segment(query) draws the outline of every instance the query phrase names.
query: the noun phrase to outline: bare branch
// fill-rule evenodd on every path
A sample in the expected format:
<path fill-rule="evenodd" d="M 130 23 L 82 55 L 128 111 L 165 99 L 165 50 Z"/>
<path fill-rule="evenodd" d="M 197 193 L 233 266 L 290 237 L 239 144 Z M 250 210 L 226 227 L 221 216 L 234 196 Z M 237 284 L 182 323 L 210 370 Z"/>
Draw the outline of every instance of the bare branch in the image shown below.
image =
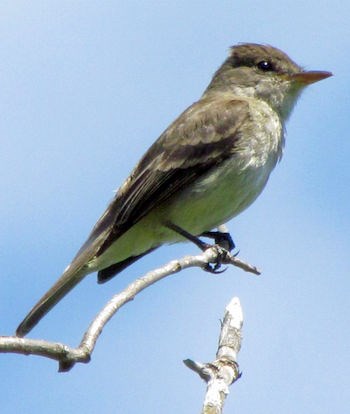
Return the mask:
<path fill-rule="evenodd" d="M 241 330 L 243 323 L 243 315 L 239 299 L 235 296 L 226 307 L 224 318 L 221 327 L 220 337 L 215 361 L 205 364 L 193 361 L 189 359 L 184 361 L 185 365 L 197 373 L 201 378 L 207 382 L 207 389 L 203 405 L 202 414 L 218 414 L 222 413 L 223 406 L 225 399 L 229 392 L 229 386 L 241 376 L 237 361 L 237 355 L 241 347 Z"/>
<path fill-rule="evenodd" d="M 0 352 L 5 353 L 13 353 L 39 355 L 59 361 L 59 372 L 69 371 L 76 362 L 89 362 L 92 353 L 96 344 L 98 338 L 106 324 L 119 309 L 123 305 L 132 300 L 139 293 L 149 286 L 168 276 L 190 267 L 195 267 L 206 268 L 209 263 L 231 264 L 251 273 L 260 274 L 256 267 L 250 265 L 240 260 L 218 246 L 213 246 L 201 254 L 194 256 L 186 256 L 181 259 L 172 261 L 160 268 L 151 271 L 133 282 L 124 290 L 113 297 L 98 314 L 87 329 L 80 344 L 77 348 L 73 348 L 61 343 L 10 336 L 4 336 L 0 337 Z"/>
<path fill-rule="evenodd" d="M 76 362 L 89 362 L 90 358 L 89 354 L 83 348 L 72 348 L 64 344 L 57 342 L 51 342 L 37 339 L 21 338 L 14 336 L 0 336 L 0 353 L 16 353 L 26 355 L 35 355 L 42 356 L 59 361 L 72 360 Z"/>

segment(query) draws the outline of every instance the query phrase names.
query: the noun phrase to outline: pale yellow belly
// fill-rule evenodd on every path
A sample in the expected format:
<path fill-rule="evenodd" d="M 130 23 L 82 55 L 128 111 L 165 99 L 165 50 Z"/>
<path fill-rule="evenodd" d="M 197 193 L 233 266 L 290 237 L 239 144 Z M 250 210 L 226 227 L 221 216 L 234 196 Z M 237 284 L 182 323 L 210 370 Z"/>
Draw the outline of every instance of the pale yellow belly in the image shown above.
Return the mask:
<path fill-rule="evenodd" d="M 124 234 L 104 253 L 90 264 L 91 268 L 98 270 L 133 256 L 137 256 L 150 249 L 165 243 L 171 243 L 184 240 L 181 236 L 164 226 L 164 221 L 171 221 L 192 234 L 197 235 L 214 228 L 226 222 L 233 217 L 237 215 L 252 203 L 264 188 L 270 173 L 275 163 L 268 163 L 263 166 L 255 167 L 248 167 L 243 170 L 236 171 L 237 164 L 233 161 L 216 170 L 216 174 L 207 176 L 189 189 L 185 189 L 163 205 L 153 211 Z"/>

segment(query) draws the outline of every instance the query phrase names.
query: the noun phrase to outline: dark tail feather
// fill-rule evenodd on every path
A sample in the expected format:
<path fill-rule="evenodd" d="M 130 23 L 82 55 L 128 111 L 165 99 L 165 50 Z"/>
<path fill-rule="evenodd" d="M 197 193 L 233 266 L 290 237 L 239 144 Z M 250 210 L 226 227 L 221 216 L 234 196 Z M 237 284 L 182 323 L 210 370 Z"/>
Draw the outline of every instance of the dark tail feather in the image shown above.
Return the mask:
<path fill-rule="evenodd" d="M 98 274 L 98 283 L 100 284 L 104 283 L 108 281 L 117 274 L 136 261 L 157 248 L 158 247 L 154 247 L 143 253 L 137 256 L 132 256 L 124 260 L 99 271 Z"/>
<path fill-rule="evenodd" d="M 16 331 L 16 336 L 22 337 L 29 333 L 33 328 L 57 303 L 87 275 L 90 271 L 84 266 L 79 269 L 78 265 L 73 264 L 65 271 L 61 277 L 49 291 L 42 297 L 25 318 L 18 327 Z M 103 283 L 111 279 L 115 275 L 123 270 L 128 266 L 145 255 L 157 248 L 156 246 L 138 256 L 134 256 L 106 268 L 98 272 L 98 283 Z"/>
<path fill-rule="evenodd" d="M 22 337 L 32 330 L 35 325 L 50 311 L 55 304 L 59 301 L 73 288 L 89 273 L 84 266 L 77 271 L 76 269 L 68 268 L 54 285 L 38 302 L 17 328 L 15 336 Z"/>

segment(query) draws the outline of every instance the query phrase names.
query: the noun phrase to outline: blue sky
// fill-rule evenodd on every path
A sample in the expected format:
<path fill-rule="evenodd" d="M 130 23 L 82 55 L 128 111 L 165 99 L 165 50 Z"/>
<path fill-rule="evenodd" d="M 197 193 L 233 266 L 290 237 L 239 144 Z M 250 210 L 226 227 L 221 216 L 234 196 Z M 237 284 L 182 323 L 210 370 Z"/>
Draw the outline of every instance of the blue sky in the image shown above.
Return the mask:
<path fill-rule="evenodd" d="M 182 413 L 199 412 L 205 385 L 181 363 L 186 357 L 209 362 L 215 355 L 220 319 L 231 296 L 240 296 L 245 318 L 243 346 L 238 360 L 244 376 L 232 387 L 224 412 L 325 414 L 345 411 L 349 406 L 349 290 L 350 286 L 349 105 L 350 98 L 349 7 L 347 1 L 309 2 L 160 1 L 8 1 L 0 2 L 0 250 L 0 334 L 10 335 L 36 300 L 50 287 L 76 252 L 112 196 L 142 154 L 176 116 L 200 96 L 217 67 L 222 63 L 231 44 L 250 41 L 278 46 L 305 68 L 332 71 L 335 76 L 310 87 L 302 96 L 288 124 L 285 156 L 274 172 L 263 195 L 248 210 L 228 224 L 242 257 L 259 266 L 264 273 L 258 278 L 233 268 L 216 277 L 196 269 L 183 272 L 150 288 L 129 304 L 106 326 L 89 365 L 79 365 L 69 374 L 58 374 L 56 363 L 42 358 L 0 354 L 2 413 L 112 413 L 117 412 Z M 183 244 L 160 249 L 103 286 L 97 286 L 94 274 L 86 279 L 41 322 L 30 336 L 77 344 L 85 327 L 105 302 L 137 276 L 174 258 L 198 251 L 194 246 Z"/>

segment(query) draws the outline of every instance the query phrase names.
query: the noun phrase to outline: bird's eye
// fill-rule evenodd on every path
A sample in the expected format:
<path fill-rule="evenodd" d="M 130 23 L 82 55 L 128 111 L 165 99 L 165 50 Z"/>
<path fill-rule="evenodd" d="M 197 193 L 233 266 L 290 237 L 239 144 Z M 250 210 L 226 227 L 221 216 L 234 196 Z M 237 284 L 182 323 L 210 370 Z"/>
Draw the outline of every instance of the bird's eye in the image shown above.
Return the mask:
<path fill-rule="evenodd" d="M 258 63 L 257 65 L 258 69 L 259 69 L 266 72 L 267 71 L 272 71 L 274 69 L 272 63 L 266 60 L 264 60 L 259 62 Z"/>

